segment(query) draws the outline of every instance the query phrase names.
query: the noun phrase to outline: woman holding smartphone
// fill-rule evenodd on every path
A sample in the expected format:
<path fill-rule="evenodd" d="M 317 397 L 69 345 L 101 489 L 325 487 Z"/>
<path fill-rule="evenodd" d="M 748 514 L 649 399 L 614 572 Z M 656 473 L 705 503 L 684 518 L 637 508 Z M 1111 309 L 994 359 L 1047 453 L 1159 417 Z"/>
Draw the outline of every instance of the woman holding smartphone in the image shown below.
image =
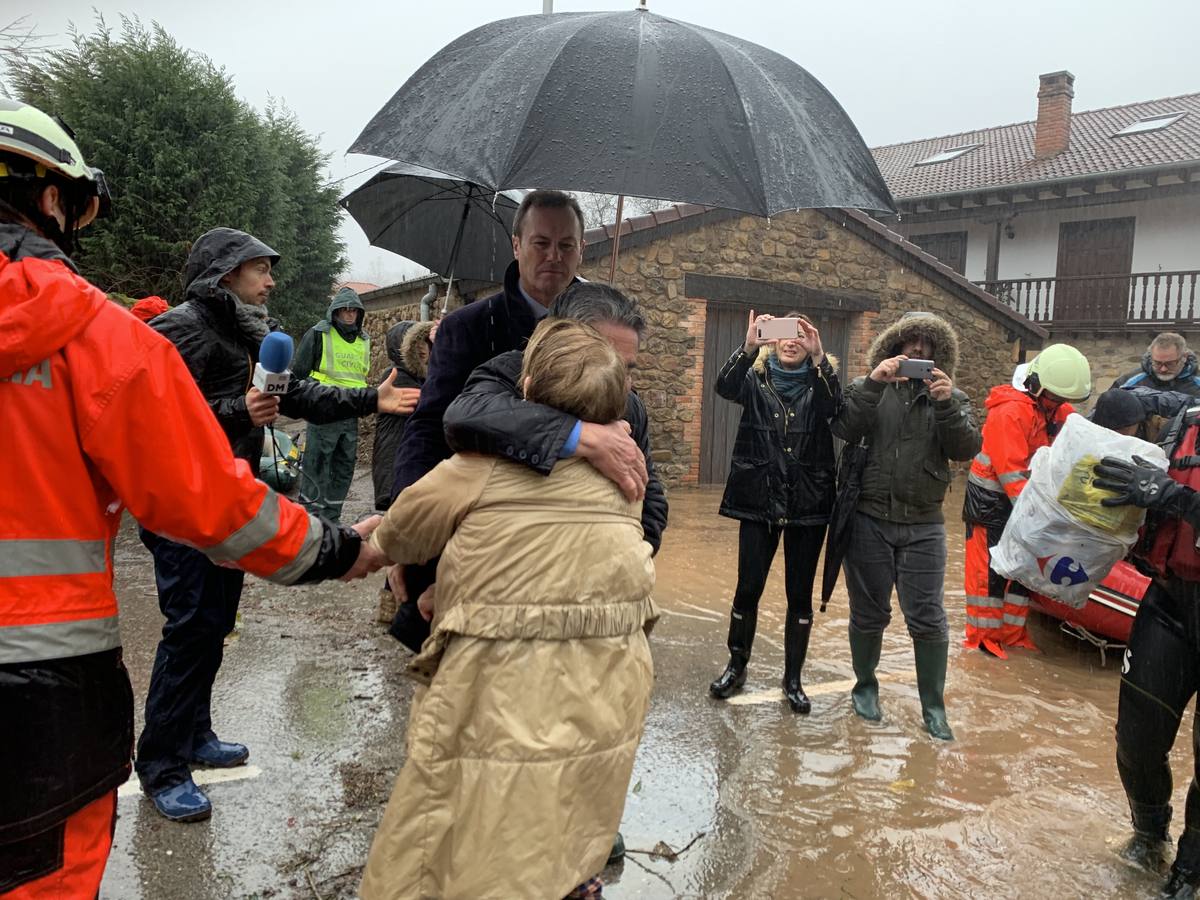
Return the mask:
<path fill-rule="evenodd" d="M 787 612 L 784 633 L 785 657 L 783 692 L 794 712 L 807 715 L 812 708 L 800 682 L 812 627 L 812 592 L 817 564 L 835 494 L 835 460 L 830 422 L 840 412 L 842 397 L 834 360 L 825 355 L 818 330 L 806 316 L 793 312 L 787 315 L 788 326 L 768 315 L 756 316 L 751 309 L 745 340 L 721 369 L 714 388 L 720 396 L 743 407 L 720 514 L 740 521 L 738 577 L 728 634 L 729 664 L 709 688 L 713 698 L 727 699 L 743 687 L 756 628 L 758 604 L 781 537 L 784 545 Z M 781 334 L 784 327 L 791 337 L 770 337 Z"/>

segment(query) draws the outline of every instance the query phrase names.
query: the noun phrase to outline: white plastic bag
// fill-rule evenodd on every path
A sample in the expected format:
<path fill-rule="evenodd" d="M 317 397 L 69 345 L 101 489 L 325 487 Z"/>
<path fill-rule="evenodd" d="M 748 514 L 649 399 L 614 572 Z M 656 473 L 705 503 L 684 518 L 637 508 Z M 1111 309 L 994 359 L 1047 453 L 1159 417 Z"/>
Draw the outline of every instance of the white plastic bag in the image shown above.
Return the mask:
<path fill-rule="evenodd" d="M 1092 590 L 1134 543 L 1146 513 L 1135 506 L 1102 507 L 1100 500 L 1113 494 L 1092 485 L 1092 467 L 1107 455 L 1129 460 L 1135 454 L 1165 469 L 1168 461 L 1160 447 L 1134 437 L 1124 436 L 1094 424 L 1078 414 L 1070 415 L 1051 447 L 1039 449 L 1033 457 L 1029 482 L 1014 504 L 1013 512 L 991 556 L 991 569 L 1035 591 L 1078 609 L 1085 605 Z"/>

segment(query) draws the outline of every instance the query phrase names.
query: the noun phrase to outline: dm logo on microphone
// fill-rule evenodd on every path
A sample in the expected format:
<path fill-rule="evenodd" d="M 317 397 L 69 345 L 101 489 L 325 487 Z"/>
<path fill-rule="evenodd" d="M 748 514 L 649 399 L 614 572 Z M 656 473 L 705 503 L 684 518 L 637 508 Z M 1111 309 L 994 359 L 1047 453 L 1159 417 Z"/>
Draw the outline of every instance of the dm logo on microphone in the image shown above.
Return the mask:
<path fill-rule="evenodd" d="M 1053 584 L 1061 586 L 1077 585 L 1089 581 L 1088 575 L 1080 563 L 1068 556 L 1062 555 L 1056 555 L 1038 558 L 1038 566 L 1044 577 Z"/>
<path fill-rule="evenodd" d="M 259 361 L 255 367 L 252 385 L 264 394 L 286 394 L 290 384 L 291 374 L 288 368 L 293 352 L 293 342 L 290 336 L 282 332 L 271 332 L 264 338 L 260 348 Z"/>

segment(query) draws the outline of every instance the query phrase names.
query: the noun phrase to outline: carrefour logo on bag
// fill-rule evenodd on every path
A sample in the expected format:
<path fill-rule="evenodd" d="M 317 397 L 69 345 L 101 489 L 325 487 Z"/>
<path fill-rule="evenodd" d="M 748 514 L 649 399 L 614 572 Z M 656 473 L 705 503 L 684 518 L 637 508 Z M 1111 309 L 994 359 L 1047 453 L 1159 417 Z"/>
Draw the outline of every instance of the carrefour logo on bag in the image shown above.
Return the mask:
<path fill-rule="evenodd" d="M 1039 568 L 1043 575 L 1050 583 L 1062 586 L 1077 585 L 1088 581 L 1089 577 L 1081 564 L 1069 556 L 1060 555 L 1038 558 Z"/>

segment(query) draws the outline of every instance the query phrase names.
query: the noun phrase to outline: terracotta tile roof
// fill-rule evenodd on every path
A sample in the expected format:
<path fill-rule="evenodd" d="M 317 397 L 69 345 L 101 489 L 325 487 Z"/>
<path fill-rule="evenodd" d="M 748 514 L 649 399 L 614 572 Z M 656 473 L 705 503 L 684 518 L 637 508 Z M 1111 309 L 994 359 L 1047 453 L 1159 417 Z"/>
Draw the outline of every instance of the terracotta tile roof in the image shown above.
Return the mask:
<path fill-rule="evenodd" d="M 1031 121 L 874 148 L 873 153 L 886 182 L 896 199 L 949 194 L 1068 179 L 1200 161 L 1200 92 L 1072 114 L 1069 149 L 1049 159 L 1035 160 L 1033 152 L 1035 122 Z M 1161 130 L 1118 137 L 1112 135 L 1140 118 L 1185 111 L 1183 118 Z M 943 150 L 976 143 L 980 147 L 948 162 L 919 166 L 915 164 Z"/>
<path fill-rule="evenodd" d="M 359 294 L 365 293 L 379 289 L 380 286 L 372 283 L 359 281 L 345 281 L 334 284 L 334 293 L 344 288 L 349 288 Z"/>

